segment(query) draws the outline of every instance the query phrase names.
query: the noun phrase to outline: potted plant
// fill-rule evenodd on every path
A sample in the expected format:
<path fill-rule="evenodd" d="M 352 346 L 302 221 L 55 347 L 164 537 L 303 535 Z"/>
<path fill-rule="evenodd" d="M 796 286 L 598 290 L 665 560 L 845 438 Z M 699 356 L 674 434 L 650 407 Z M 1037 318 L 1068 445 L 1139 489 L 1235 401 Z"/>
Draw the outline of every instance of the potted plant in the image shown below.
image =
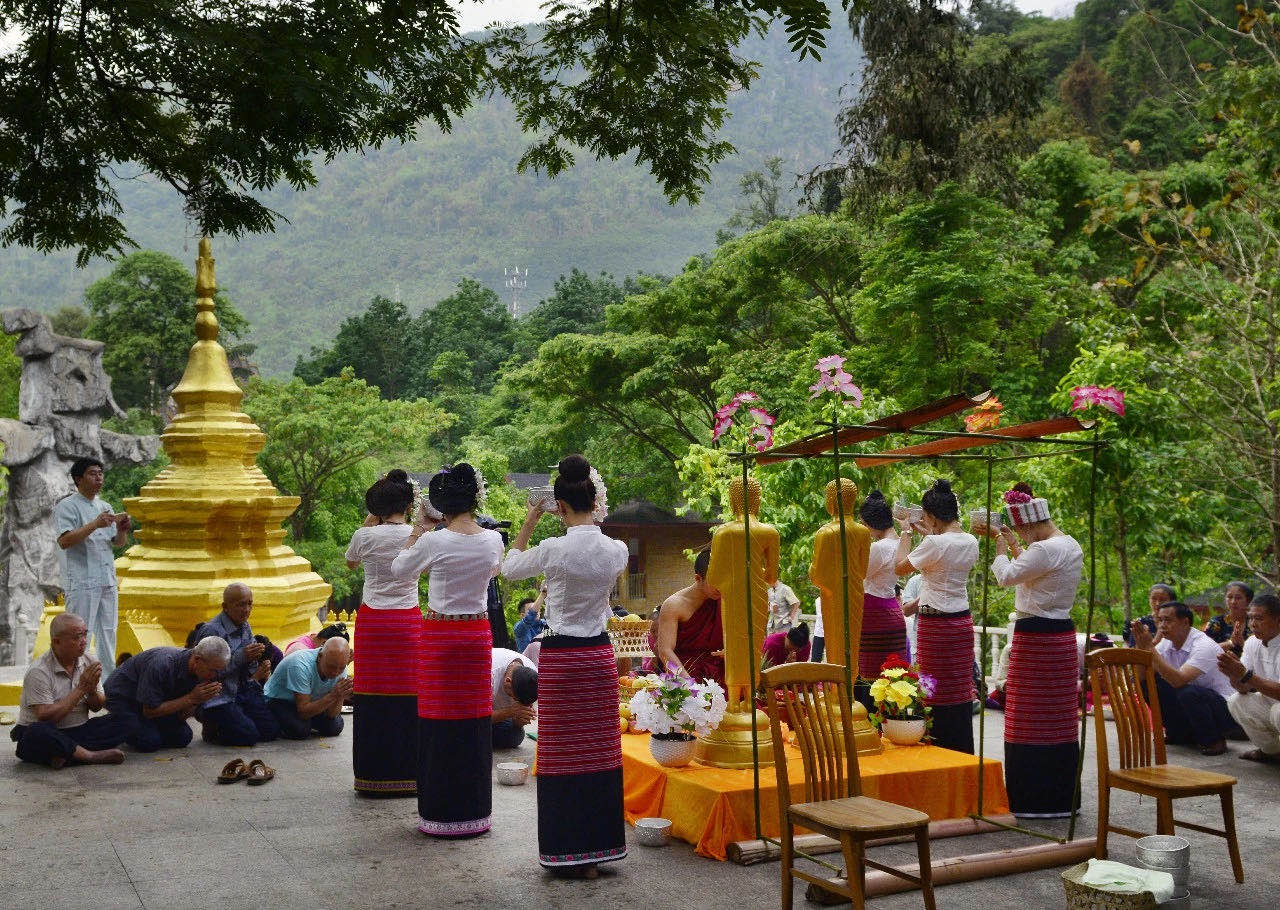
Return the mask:
<path fill-rule="evenodd" d="M 914 745 L 924 739 L 931 724 L 931 710 L 925 701 L 936 691 L 936 680 L 922 673 L 917 665 L 909 665 L 894 653 L 883 663 L 879 677 L 870 686 L 870 695 L 876 707 L 870 717 L 888 739 L 896 745 Z"/>
<path fill-rule="evenodd" d="M 697 681 L 677 674 L 651 675 L 637 679 L 634 685 L 639 689 L 629 702 L 633 727 L 651 732 L 650 751 L 656 761 L 665 767 L 683 767 L 692 762 L 696 737 L 706 735 L 716 728 L 724 717 L 727 705 L 723 688 L 712 680 Z"/>

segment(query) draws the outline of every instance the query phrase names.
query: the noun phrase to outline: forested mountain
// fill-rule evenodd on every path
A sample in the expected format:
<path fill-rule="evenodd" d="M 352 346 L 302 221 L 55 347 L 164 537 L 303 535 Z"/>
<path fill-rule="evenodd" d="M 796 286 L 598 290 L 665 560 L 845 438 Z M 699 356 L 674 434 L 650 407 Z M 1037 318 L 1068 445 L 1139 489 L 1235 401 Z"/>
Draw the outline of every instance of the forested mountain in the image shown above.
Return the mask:
<path fill-rule="evenodd" d="M 838 11 L 822 62 L 794 59 L 780 30 L 744 45 L 743 54 L 760 62 L 761 80 L 733 99 L 726 134 L 739 153 L 718 166 L 701 205 L 669 205 L 646 170 L 629 161 L 579 160 L 577 167 L 553 179 L 516 173 L 515 164 L 526 146 L 507 102 L 498 97 L 472 110 L 450 134 L 422 134 L 416 142 L 345 157 L 318 168 L 318 186 L 299 194 L 287 188 L 265 195 L 265 202 L 290 220 L 274 234 L 213 241 L 220 283 L 252 325 L 247 340 L 258 345 L 256 359 L 265 373 L 287 372 L 313 344 L 328 343 L 342 318 L 362 311 L 375 294 L 404 301 L 411 313 L 450 294 L 461 279 L 470 277 L 504 294 L 503 266 L 528 268 L 528 286 L 521 296 L 527 308 L 549 294 L 556 278 L 574 268 L 618 274 L 678 272 L 690 255 L 709 249 L 737 203 L 741 174 L 762 168 L 770 157 L 780 156 L 789 176 L 829 160 L 836 146 L 834 119 L 841 89 L 860 68 L 859 55 Z M 4 306 L 25 306 L 50 313 L 67 304 L 83 305 L 83 289 L 109 271 L 110 263 L 100 261 L 76 270 L 72 253 L 45 256 L 23 248 L 0 250 L 0 286 L 5 287 Z M 176 194 L 156 182 L 137 180 L 122 188 L 126 225 L 142 247 L 168 252 L 187 263 L 195 258 L 195 246 Z"/>

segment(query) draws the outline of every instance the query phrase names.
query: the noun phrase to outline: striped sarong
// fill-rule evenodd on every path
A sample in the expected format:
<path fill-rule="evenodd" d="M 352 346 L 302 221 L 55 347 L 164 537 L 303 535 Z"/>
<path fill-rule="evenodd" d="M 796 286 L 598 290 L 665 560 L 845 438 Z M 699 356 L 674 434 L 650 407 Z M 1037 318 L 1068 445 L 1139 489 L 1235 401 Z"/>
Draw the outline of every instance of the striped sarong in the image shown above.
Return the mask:
<path fill-rule="evenodd" d="M 1079 675 L 1076 633 L 1072 621 L 1027 617 L 1015 622 L 1008 679 L 1005 688 L 1005 771 L 1011 811 L 1023 817 L 1063 817 L 1072 811 L 1079 747 Z"/>
<path fill-rule="evenodd" d="M 537 777 L 539 860 L 544 867 L 558 867 L 602 863 L 626 857 L 623 805 L 621 736 L 618 718 L 618 680 L 615 654 L 606 634 L 590 637 L 550 636 L 543 640 L 539 663 Z"/>
<path fill-rule="evenodd" d="M 934 696 L 926 701 L 932 708 L 932 741 L 940 747 L 973 754 L 974 748 L 971 711 L 975 695 L 973 674 L 974 666 L 974 646 L 972 617 L 969 610 L 956 613 L 919 615 L 917 632 L 917 661 L 923 673 L 933 677 L 937 684 Z"/>
<path fill-rule="evenodd" d="M 418 724 L 418 830 L 436 837 L 469 837 L 489 831 L 491 824 L 492 789 L 491 778 L 492 748 L 492 636 L 486 615 L 471 620 L 426 619 L 419 665 Z"/>
<path fill-rule="evenodd" d="M 353 684 L 353 761 L 355 790 L 365 796 L 406 797 L 416 794 L 418 737 L 417 724 L 418 663 L 423 642 L 424 620 L 417 604 L 403 609 L 376 609 L 361 604 L 355 628 L 355 647 L 361 658 L 356 662 Z"/>
<path fill-rule="evenodd" d="M 859 676 L 866 680 L 874 680 L 879 676 L 881 668 L 890 655 L 895 654 L 910 664 L 910 654 L 904 617 L 897 598 L 884 598 L 866 594 L 864 599 L 859 656 Z"/>

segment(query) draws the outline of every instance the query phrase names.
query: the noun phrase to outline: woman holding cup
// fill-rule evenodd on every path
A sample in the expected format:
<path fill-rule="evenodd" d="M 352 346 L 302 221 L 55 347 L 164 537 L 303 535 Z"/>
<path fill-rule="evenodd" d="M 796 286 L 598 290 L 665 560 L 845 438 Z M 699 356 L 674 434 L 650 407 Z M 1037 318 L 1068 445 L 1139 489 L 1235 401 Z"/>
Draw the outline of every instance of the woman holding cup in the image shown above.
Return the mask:
<path fill-rule="evenodd" d="M 936 680 L 935 692 L 925 700 L 932 710 L 932 740 L 938 746 L 972 754 L 974 750 L 972 722 L 974 644 L 973 625 L 967 594 L 967 576 L 980 555 L 976 537 L 964 531 L 959 521 L 959 505 L 948 480 L 940 479 L 922 496 L 922 513 L 918 521 L 909 513 L 898 519 L 902 530 L 895 554 L 895 572 L 902 577 L 918 571 L 921 576 L 917 632 L 917 660 L 922 672 Z M 922 535 L 922 541 L 912 550 L 913 532 Z"/>
<path fill-rule="evenodd" d="M 1042 818 L 1067 817 L 1074 811 L 1075 780 L 1079 746 L 1077 721 L 1079 671 L 1076 632 L 1069 614 L 1082 576 L 1083 552 L 1077 540 L 1058 529 L 1050 518 L 1047 500 L 1034 497 L 1030 486 L 1020 482 L 1004 496 L 1012 529 L 1002 528 L 996 540 L 996 556 L 990 568 L 1001 587 L 1016 586 L 1015 607 L 1016 611 L 1005 703 L 1005 770 L 1010 809 L 1017 816 Z"/>

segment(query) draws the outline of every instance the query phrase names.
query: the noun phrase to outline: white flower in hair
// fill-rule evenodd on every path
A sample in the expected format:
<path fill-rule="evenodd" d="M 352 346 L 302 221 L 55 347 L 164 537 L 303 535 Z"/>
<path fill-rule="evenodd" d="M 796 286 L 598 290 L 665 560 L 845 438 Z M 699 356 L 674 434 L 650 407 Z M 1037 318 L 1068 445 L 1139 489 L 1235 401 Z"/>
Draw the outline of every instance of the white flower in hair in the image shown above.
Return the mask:
<path fill-rule="evenodd" d="M 487 488 L 485 480 L 480 469 L 473 466 L 477 484 L 477 494 L 475 510 L 478 511 L 484 506 L 487 498 Z"/>
<path fill-rule="evenodd" d="M 598 471 L 593 465 L 589 472 L 589 479 L 595 488 L 595 501 L 592 515 L 595 522 L 600 523 L 604 521 L 608 514 L 607 489 Z"/>

